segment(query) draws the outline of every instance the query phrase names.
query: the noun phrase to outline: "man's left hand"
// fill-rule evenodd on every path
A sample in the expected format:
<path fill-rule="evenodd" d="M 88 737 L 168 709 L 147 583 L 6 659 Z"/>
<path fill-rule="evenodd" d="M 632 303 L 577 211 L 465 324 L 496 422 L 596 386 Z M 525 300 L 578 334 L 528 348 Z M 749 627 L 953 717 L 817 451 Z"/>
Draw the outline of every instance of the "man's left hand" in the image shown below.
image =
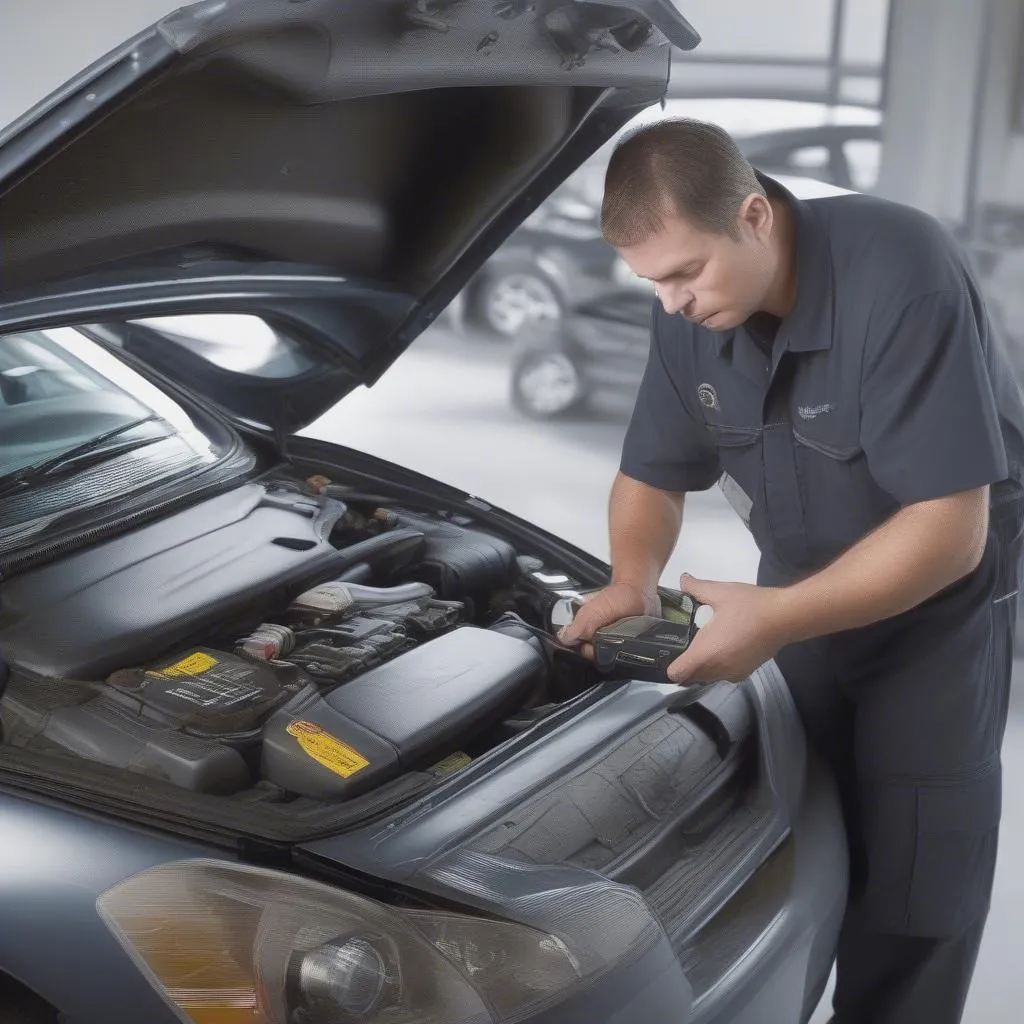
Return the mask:
<path fill-rule="evenodd" d="M 722 681 L 739 682 L 745 679 L 757 668 L 772 658 L 787 642 L 784 625 L 779 612 L 778 589 L 739 583 L 727 583 L 699 580 L 684 574 L 680 583 L 681 588 L 701 604 L 711 605 L 714 617 L 697 633 L 688 649 L 668 667 L 670 681 L 681 684 Z"/>

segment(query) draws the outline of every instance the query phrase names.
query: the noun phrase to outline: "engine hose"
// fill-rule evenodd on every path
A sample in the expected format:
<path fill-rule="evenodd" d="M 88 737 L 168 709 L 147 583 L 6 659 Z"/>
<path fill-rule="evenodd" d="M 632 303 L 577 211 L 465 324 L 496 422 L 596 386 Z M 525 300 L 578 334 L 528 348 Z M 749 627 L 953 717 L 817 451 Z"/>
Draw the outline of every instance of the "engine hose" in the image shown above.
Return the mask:
<path fill-rule="evenodd" d="M 351 596 L 353 604 L 362 607 L 370 607 L 404 603 L 434 596 L 434 590 L 428 583 L 412 582 L 391 587 L 375 587 L 346 581 L 343 585 Z"/>

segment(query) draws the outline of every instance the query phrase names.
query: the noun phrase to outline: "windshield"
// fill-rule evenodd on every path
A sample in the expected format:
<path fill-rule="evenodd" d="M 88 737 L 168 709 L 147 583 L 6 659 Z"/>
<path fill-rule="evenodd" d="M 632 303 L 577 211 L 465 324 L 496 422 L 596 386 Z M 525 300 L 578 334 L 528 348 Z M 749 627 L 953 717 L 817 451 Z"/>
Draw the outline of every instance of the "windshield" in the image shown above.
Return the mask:
<path fill-rule="evenodd" d="M 114 431 L 124 430 L 119 440 L 162 434 L 185 442 L 199 456 L 212 454 L 210 444 L 177 403 L 78 331 L 62 330 L 0 336 L 0 477 L 37 465 Z"/>
<path fill-rule="evenodd" d="M 196 484 L 197 474 L 237 472 L 250 457 L 216 421 L 208 421 L 201 411 L 192 412 L 103 347 L 83 329 L 70 327 L 0 336 L 0 558 L 11 557 L 46 538 L 69 537 L 127 511 L 139 509 Z"/>
<path fill-rule="evenodd" d="M 209 441 L 199 433 L 184 410 L 129 367 L 117 360 L 76 330 L 64 329 L 0 336 L 0 477 L 38 464 L 122 428 L 120 440 L 159 435 L 179 438 L 199 456 L 212 454 Z"/>

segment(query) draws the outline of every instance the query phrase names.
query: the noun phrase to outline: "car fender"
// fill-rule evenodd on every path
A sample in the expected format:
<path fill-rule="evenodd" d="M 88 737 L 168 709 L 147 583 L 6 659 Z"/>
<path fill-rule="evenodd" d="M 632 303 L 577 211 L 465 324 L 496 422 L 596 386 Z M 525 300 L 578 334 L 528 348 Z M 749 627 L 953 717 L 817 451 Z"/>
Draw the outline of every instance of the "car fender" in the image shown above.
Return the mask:
<path fill-rule="evenodd" d="M 94 1024 L 115 1020 L 144 1020 L 149 1024 L 172 1024 L 178 1019 L 110 932 L 96 909 L 96 899 L 115 884 L 156 864 L 185 858 L 218 856 L 210 848 L 89 817 L 0 792 L 0 820 L 5 838 L 0 873 L 0 970 L 60 1011 L 69 1022 Z"/>

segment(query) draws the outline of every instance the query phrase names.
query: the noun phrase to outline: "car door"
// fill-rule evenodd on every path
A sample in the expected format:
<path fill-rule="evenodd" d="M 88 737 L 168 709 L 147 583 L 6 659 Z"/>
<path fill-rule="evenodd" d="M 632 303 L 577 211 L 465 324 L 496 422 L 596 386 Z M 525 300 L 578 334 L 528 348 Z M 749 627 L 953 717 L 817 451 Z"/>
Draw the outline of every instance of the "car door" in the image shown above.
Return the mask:
<path fill-rule="evenodd" d="M 617 292 L 606 295 L 581 307 L 572 322 L 570 330 L 574 343 L 581 352 L 589 379 L 597 386 L 616 389 L 631 404 L 637 392 L 649 352 L 651 314 L 653 298 L 645 289 Z"/>
<path fill-rule="evenodd" d="M 761 150 L 748 156 L 752 163 L 760 170 L 769 175 L 795 175 L 812 178 L 845 188 L 850 187 L 842 151 L 835 148 L 830 141 L 811 140 L 797 143 L 791 143 Z"/>

